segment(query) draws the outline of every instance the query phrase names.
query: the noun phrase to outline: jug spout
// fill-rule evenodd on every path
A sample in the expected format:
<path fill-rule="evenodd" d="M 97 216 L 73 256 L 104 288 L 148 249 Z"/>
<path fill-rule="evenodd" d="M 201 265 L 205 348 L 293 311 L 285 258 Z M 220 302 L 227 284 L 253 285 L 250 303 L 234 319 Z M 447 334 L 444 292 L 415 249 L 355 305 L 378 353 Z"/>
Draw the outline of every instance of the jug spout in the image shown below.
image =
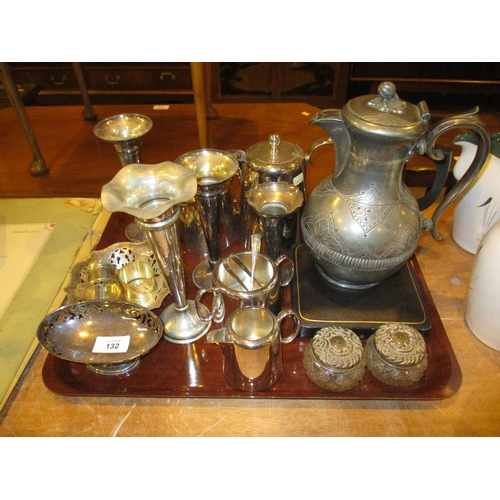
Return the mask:
<path fill-rule="evenodd" d="M 226 328 L 215 329 L 211 331 L 206 335 L 206 339 L 208 343 L 223 344 L 233 343 L 232 340 L 228 334 Z"/>
<path fill-rule="evenodd" d="M 331 141 L 334 145 L 335 149 L 336 161 L 335 176 L 339 174 L 346 164 L 350 153 L 351 145 L 350 137 L 341 116 L 341 111 L 337 109 L 327 109 L 319 112 L 310 120 L 309 125 L 317 125 L 321 127 L 329 134 Z M 313 144 L 309 153 L 309 158 L 315 149 L 325 143 L 322 138 Z"/>

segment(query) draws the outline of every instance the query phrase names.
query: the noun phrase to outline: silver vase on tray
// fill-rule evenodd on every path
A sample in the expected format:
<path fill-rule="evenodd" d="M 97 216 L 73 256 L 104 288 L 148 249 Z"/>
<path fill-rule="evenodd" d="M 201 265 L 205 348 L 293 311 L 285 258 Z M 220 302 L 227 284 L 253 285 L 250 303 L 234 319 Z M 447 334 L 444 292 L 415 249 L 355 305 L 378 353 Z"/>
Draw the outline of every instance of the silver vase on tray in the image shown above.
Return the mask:
<path fill-rule="evenodd" d="M 138 114 L 121 114 L 104 119 L 94 127 L 94 132 L 97 137 L 106 142 L 113 143 L 115 151 L 119 157 L 122 167 L 132 163 L 141 163 L 141 158 L 142 142 L 139 140 L 144 136 L 152 129 L 153 123 L 149 117 Z"/>
<path fill-rule="evenodd" d="M 113 179 L 102 188 L 102 204 L 109 212 L 123 212 L 134 216 L 137 224 L 144 232 L 166 278 L 174 303 L 166 307 L 160 316 L 164 326 L 164 338 L 172 343 L 184 344 L 193 342 L 204 336 L 211 326 L 211 322 L 201 321 L 197 313 L 194 301 L 187 299 L 185 278 L 176 224 L 180 211 L 179 204 L 191 199 L 196 193 L 197 187 L 196 175 L 190 170 L 178 164 L 167 161 L 156 165 L 132 164 L 122 168 Z M 208 314 L 208 309 L 202 312 Z"/>
<path fill-rule="evenodd" d="M 105 119 L 98 123 L 94 128 L 94 134 L 103 141 L 110 143 L 114 145 L 114 149 L 118 156 L 122 167 L 135 163 L 141 163 L 142 155 L 142 142 L 139 140 L 148 133 L 153 128 L 153 123 L 151 119 L 145 115 L 135 114 L 120 114 Z M 142 242 L 146 240 L 145 234 L 137 224 L 132 223 L 127 226 L 125 233 L 128 239 L 134 242 Z"/>
<path fill-rule="evenodd" d="M 214 149 L 203 149 L 189 152 L 177 158 L 175 162 L 187 168 L 195 173 L 197 181 L 197 189 L 195 197 L 196 205 L 199 215 L 209 254 L 209 258 L 197 265 L 193 272 L 193 282 L 200 289 L 212 286 L 212 271 L 219 258 L 220 250 L 219 246 L 220 232 L 236 228 L 236 223 L 231 221 L 235 216 L 231 203 L 230 186 L 234 177 L 239 171 L 239 165 L 235 158 L 227 152 Z"/>

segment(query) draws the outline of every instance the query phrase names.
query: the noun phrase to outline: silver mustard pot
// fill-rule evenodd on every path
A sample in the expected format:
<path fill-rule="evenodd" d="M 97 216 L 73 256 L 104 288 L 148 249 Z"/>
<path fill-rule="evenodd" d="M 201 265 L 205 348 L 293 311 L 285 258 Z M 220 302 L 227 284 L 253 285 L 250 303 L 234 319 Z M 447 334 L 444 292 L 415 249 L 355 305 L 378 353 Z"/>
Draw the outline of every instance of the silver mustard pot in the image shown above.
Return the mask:
<path fill-rule="evenodd" d="M 239 151 L 239 156 L 243 164 L 243 189 L 241 214 L 242 234 L 243 244 L 248 247 L 252 230 L 252 224 L 251 209 L 246 198 L 248 192 L 260 184 L 268 182 L 285 182 L 300 189 L 305 199 L 306 191 L 305 183 L 307 159 L 302 149 L 299 145 L 284 140 L 277 134 L 271 134 L 267 141 L 263 141 L 250 146 L 245 152 Z M 286 231 L 290 239 L 294 238 L 293 232 L 297 230 L 292 223 L 292 227 L 287 227 Z"/>

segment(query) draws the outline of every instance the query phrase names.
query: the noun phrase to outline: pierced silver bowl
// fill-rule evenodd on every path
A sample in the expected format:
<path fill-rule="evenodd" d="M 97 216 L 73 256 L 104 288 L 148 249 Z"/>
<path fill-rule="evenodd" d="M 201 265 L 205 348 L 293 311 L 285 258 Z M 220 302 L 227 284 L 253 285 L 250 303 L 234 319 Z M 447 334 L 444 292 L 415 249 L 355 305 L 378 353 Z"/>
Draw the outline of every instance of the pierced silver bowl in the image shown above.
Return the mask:
<path fill-rule="evenodd" d="M 85 364 L 96 373 L 106 375 L 124 375 L 138 366 L 141 357 L 151 350 L 162 338 L 163 324 L 157 316 L 146 308 L 126 302 L 96 300 L 67 305 L 56 310 L 44 317 L 37 330 L 37 338 L 41 345 L 53 355 L 65 360 Z"/>

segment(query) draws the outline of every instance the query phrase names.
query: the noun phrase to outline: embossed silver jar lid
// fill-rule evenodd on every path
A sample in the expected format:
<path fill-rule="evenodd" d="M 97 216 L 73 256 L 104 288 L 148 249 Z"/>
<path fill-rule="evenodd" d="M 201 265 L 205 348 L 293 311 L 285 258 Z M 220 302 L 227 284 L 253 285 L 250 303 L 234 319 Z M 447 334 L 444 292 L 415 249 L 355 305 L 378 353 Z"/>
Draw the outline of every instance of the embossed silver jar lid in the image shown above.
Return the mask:
<path fill-rule="evenodd" d="M 267 172 L 276 174 L 289 172 L 301 167 L 305 157 L 302 148 L 296 144 L 281 140 L 279 134 L 270 134 L 268 141 L 257 143 L 249 147 L 246 152 L 247 160 L 255 170 Z"/>
<path fill-rule="evenodd" d="M 423 362 L 427 355 L 425 340 L 419 332 L 411 326 L 401 323 L 389 323 L 378 328 L 374 335 L 374 345 L 381 358 L 390 365 L 399 368 L 406 368 L 411 367 Z"/>
<path fill-rule="evenodd" d="M 382 82 L 378 88 L 378 95 L 371 94 L 351 99 L 342 109 L 342 118 L 354 127 L 371 133 L 409 139 L 420 137 L 427 129 L 430 116 L 427 104 L 423 100 L 417 106 L 400 99 L 392 82 Z"/>
<path fill-rule="evenodd" d="M 363 358 L 363 347 L 360 339 L 353 331 L 343 327 L 334 326 L 336 327 L 324 327 L 317 332 L 311 341 L 311 350 L 316 363 L 325 370 L 329 371 L 350 370 L 361 362 Z"/>

